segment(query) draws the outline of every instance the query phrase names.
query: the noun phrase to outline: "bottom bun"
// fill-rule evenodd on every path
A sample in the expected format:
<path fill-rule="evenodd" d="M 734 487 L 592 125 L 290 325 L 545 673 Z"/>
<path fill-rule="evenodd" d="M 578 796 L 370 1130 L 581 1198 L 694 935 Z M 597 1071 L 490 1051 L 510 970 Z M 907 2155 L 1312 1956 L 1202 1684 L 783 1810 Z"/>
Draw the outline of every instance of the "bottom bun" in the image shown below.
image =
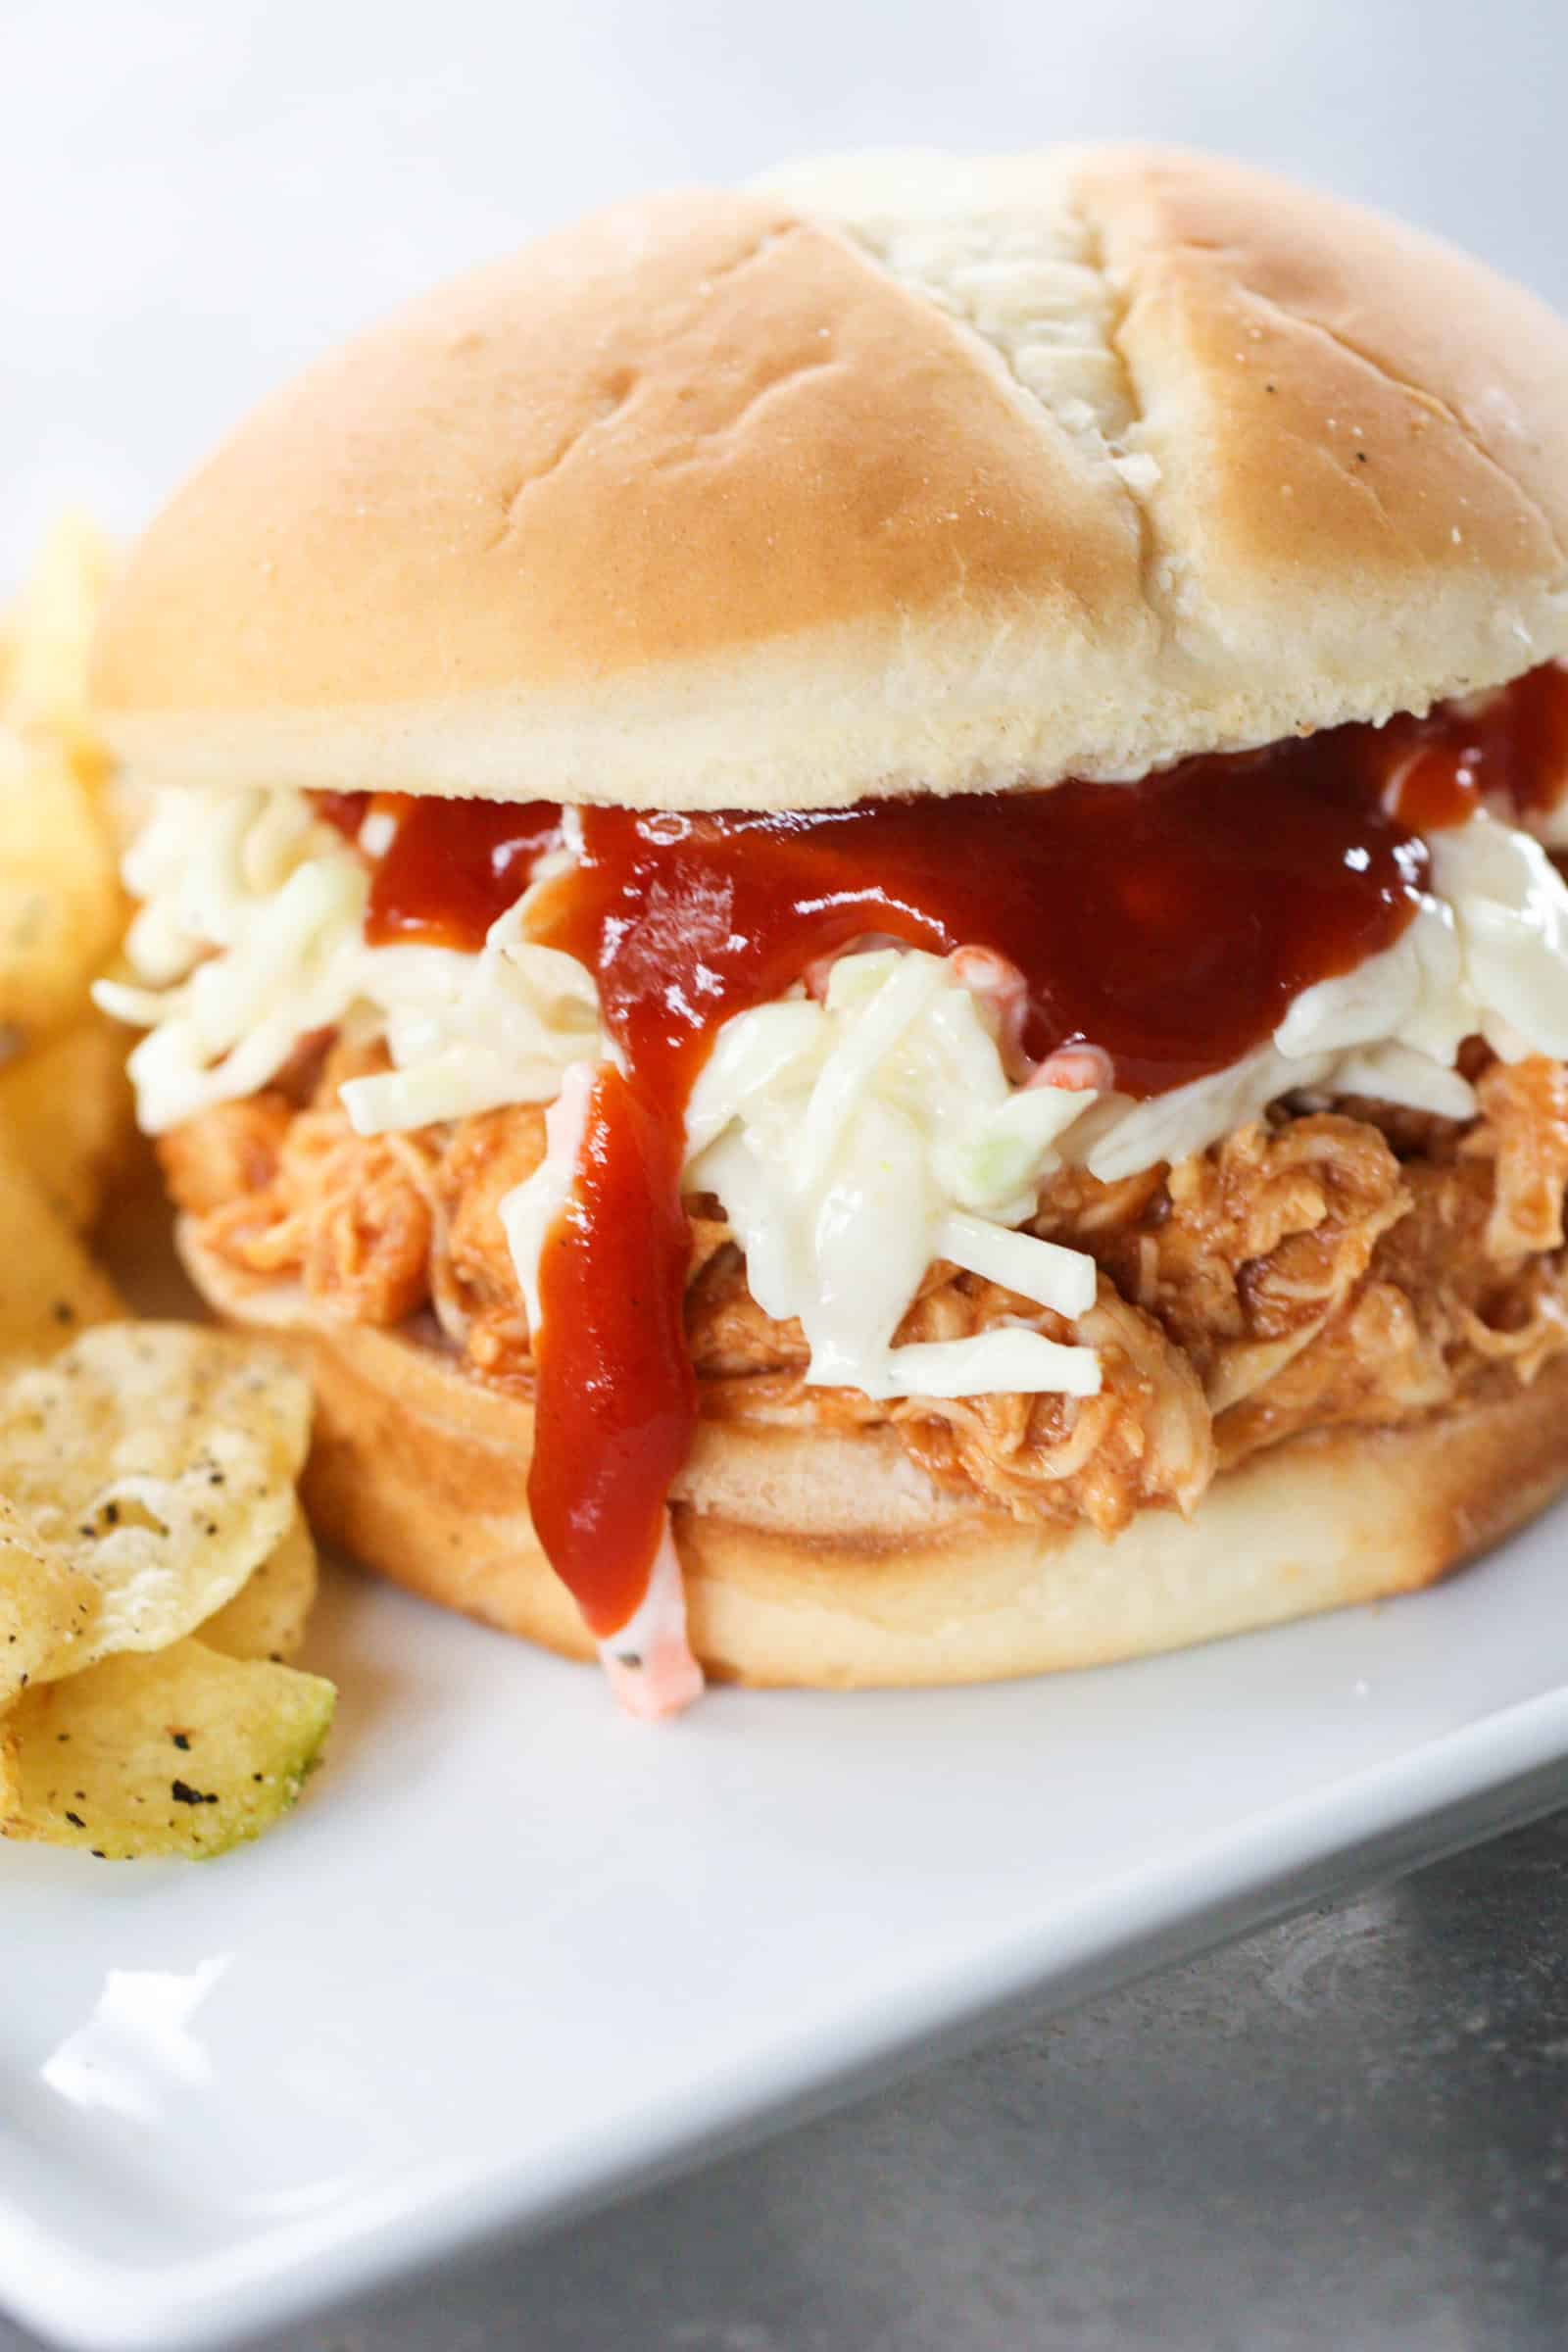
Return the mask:
<path fill-rule="evenodd" d="M 1289 1441 L 1217 1479 L 1191 1519 L 1151 1509 L 1108 1542 L 1091 1529 L 1026 1525 L 934 1487 L 892 1434 L 736 1423 L 704 1425 L 674 1500 L 693 1648 L 711 1675 L 755 1684 L 857 1687 L 972 1682 L 1096 1665 L 1426 1587 L 1537 1511 L 1568 1482 L 1568 1357 L 1533 1384 L 1401 1429 L 1332 1431 Z M 226 1319 L 268 1329 L 308 1363 L 317 1387 L 316 1438 L 304 1493 L 317 1528 L 364 1565 L 431 1599 L 573 1657 L 592 1657 L 594 1644 L 538 1544 L 525 1504 L 533 1410 L 477 1383 L 443 1348 L 385 1331 L 324 1319 L 292 1285 L 246 1290 L 184 1230 L 180 1249 L 197 1287 Z"/>

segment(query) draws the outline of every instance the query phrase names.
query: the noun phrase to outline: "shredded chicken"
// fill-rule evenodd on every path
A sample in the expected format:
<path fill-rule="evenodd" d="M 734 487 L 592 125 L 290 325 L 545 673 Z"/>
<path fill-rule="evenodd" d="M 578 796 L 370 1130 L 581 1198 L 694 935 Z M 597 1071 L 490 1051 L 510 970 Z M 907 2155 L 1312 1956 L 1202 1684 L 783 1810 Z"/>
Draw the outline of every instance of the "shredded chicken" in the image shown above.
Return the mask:
<path fill-rule="evenodd" d="M 929 1475 L 1025 1520 L 1087 1521 L 1109 1535 L 1150 1504 L 1191 1511 L 1217 1469 L 1300 1431 L 1418 1418 L 1498 1379 L 1527 1382 L 1568 1345 L 1568 1259 L 1562 1216 L 1568 1174 L 1568 1071 L 1541 1057 L 1507 1065 L 1466 1049 L 1481 1114 L 1460 1124 L 1355 1100 L 1329 1108 L 1284 1105 L 1201 1154 L 1108 1186 L 1066 1172 L 1044 1188 L 1034 1230 L 1093 1255 L 1102 1269 L 1097 1302 L 1076 1333 L 1102 1355 L 1098 1396 L 1015 1396 L 876 1403 L 856 1392 L 807 1387 L 808 1348 L 797 1324 L 773 1322 L 757 1303 L 716 1200 L 695 1200 L 687 1330 L 708 1417 L 892 1427 Z M 430 1309 L 481 1379 L 524 1392 L 533 1380 L 524 1309 L 496 1206 L 540 1162 L 544 1114 L 531 1106 L 497 1110 L 409 1136 L 356 1137 L 335 1099 L 342 1077 L 380 1062 L 378 1050 L 337 1048 L 314 1061 L 305 1102 L 280 1090 L 202 1115 L 164 1140 L 170 1185 L 207 1243 L 245 1280 L 299 1279 L 312 1297 L 349 1319 L 392 1325 Z M 938 1263 L 903 1323 L 901 1341 L 951 1340 L 1020 1318 L 1057 1339 L 1071 1336 L 1059 1319 L 979 1278 Z"/>
<path fill-rule="evenodd" d="M 1193 1504 L 1213 1473 L 1209 1413 L 1193 1367 L 1152 1321 L 1102 1279 L 1096 1305 L 1078 1324 L 1078 1336 L 1101 1350 L 1102 1390 L 1092 1398 L 1005 1394 L 955 1400 L 906 1399 L 877 1404 L 854 1390 L 807 1388 L 808 1348 L 798 1323 L 773 1323 L 750 1295 L 741 1253 L 732 1246 L 711 1257 L 688 1294 L 687 1333 L 711 1417 L 785 1420 L 803 1416 L 847 1430 L 891 1421 L 915 1459 L 942 1485 L 977 1491 L 1017 1517 L 1067 1521 L 1086 1516 L 1106 1535 L 1114 1532 L 1144 1503 Z M 938 1262 L 896 1335 L 901 1343 L 962 1340 L 1003 1320 L 1026 1320 L 1050 1337 L 1067 1341 L 1073 1332 L 1059 1317 L 980 1278 Z"/>
<path fill-rule="evenodd" d="M 1301 1430 L 1342 1424 L 1390 1425 L 1452 1402 L 1501 1365 L 1528 1382 L 1568 1343 L 1568 1267 L 1563 1260 L 1562 1201 L 1568 1175 L 1568 1082 L 1559 1064 L 1536 1058 L 1513 1065 L 1492 1063 L 1476 1079 L 1482 1116 L 1471 1126 L 1427 1134 L 1425 1154 L 1403 1160 L 1397 1172 L 1404 1207 L 1390 1218 L 1369 1203 L 1365 1223 L 1377 1225 L 1376 1247 L 1294 1351 L 1217 1418 L 1222 1464 Z"/>
<path fill-rule="evenodd" d="M 169 1187 L 188 1215 L 201 1217 L 253 1195 L 265 1195 L 275 1180 L 294 1108 L 283 1095 L 272 1091 L 239 1102 L 224 1104 L 172 1132 L 160 1146 Z"/>
<path fill-rule="evenodd" d="M 289 1122 L 272 1182 L 261 1192 L 243 1196 L 209 1211 L 203 1222 L 203 1240 L 245 1273 L 258 1276 L 297 1273 L 311 1298 L 321 1301 L 347 1320 L 386 1326 L 406 1320 L 428 1298 L 431 1218 L 428 1200 L 410 1169 L 402 1138 L 362 1139 L 353 1135 L 336 1109 L 301 1110 Z"/>
<path fill-rule="evenodd" d="M 956 1400 L 906 1399 L 884 1408 L 915 1459 L 942 1484 L 971 1488 L 1017 1517 L 1067 1521 L 1085 1518 L 1108 1537 L 1147 1504 L 1192 1507 L 1214 1472 L 1214 1446 L 1208 1410 L 1195 1367 L 1150 1316 L 1125 1300 L 1102 1275 L 1096 1304 L 1077 1324 L 1078 1336 L 1100 1351 L 1102 1386 L 1096 1396 L 1000 1395 Z M 958 1339 L 1006 1317 L 1026 1316 L 1054 1338 L 1071 1338 L 1070 1328 L 1025 1301 L 972 1276 L 955 1273 L 913 1307 L 902 1335 L 910 1339 Z"/>
<path fill-rule="evenodd" d="M 1560 1249 L 1564 1244 L 1563 1203 L 1568 1177 L 1568 1072 L 1556 1061 L 1534 1057 L 1512 1065 L 1494 1063 L 1477 1082 L 1484 1116 L 1460 1148 L 1468 1157 L 1494 1163 L 1493 1195 L 1485 1238 L 1486 1254 L 1496 1263 Z"/>
<path fill-rule="evenodd" d="M 1195 1364 L 1213 1411 L 1220 1414 L 1268 1381 L 1311 1343 L 1364 1275 L 1381 1236 L 1405 1215 L 1411 1200 L 1393 1152 L 1378 1129 L 1349 1117 L 1322 1114 L 1243 1128 L 1219 1145 L 1167 1170 L 1136 1219 L 1093 1240 L 1080 1222 L 1063 1231 L 1048 1191 L 1041 1225 L 1054 1238 L 1093 1249 L 1126 1295 L 1152 1316 Z"/>
<path fill-rule="evenodd" d="M 442 1213 L 445 1248 L 438 1262 L 447 1297 L 457 1304 L 440 1315 L 449 1336 L 460 1337 L 476 1371 L 514 1388 L 529 1380 L 527 1321 L 498 1209 L 504 1196 L 532 1173 L 545 1155 L 544 1112 L 536 1106 L 515 1106 L 469 1117 L 447 1132 L 436 1162 L 434 1185 Z"/>

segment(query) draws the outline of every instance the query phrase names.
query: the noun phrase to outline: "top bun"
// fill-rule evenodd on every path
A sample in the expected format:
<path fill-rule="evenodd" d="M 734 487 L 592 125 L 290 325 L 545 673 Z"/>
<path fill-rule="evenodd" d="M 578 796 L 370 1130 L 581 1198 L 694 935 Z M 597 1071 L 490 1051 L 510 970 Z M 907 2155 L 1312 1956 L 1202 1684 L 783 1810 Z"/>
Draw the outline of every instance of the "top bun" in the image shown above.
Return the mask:
<path fill-rule="evenodd" d="M 1132 776 L 1194 752 L 1236 749 L 1500 682 L 1568 647 L 1568 329 L 1534 299 L 1434 240 L 1240 166 L 1180 153 L 1108 147 L 974 163 L 916 153 L 806 165 L 746 193 L 696 191 L 624 204 L 458 279 L 346 345 L 267 403 L 176 496 L 139 544 L 101 630 L 96 680 L 118 749 L 151 781 L 283 783 L 679 808 L 817 808 L 889 792 L 986 790 L 1078 776 Z"/>

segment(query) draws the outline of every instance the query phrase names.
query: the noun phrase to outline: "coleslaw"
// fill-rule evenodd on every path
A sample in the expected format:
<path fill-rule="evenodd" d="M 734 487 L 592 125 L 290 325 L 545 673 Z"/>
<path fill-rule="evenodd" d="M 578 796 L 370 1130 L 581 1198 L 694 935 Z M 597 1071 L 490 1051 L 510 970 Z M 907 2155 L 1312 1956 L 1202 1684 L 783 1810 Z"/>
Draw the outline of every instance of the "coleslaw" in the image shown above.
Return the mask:
<path fill-rule="evenodd" d="M 689 1190 L 716 1196 L 746 1255 L 750 1288 L 768 1315 L 799 1321 L 809 1347 L 808 1383 L 852 1386 L 876 1398 L 1098 1391 L 1096 1351 L 1063 1337 L 1096 1298 L 1094 1260 L 1026 1232 L 1042 1183 L 1064 1166 L 1107 1182 L 1202 1150 L 1285 1095 L 1367 1096 L 1462 1120 L 1477 1104 L 1454 1061 L 1461 1040 L 1477 1033 L 1505 1060 L 1536 1053 L 1568 1058 L 1568 890 L 1538 840 L 1490 811 L 1430 840 L 1432 888 L 1395 947 L 1299 995 L 1268 1043 L 1216 1074 L 1145 1102 L 1109 1090 L 1090 1040 L 1020 1081 L 1008 1039 L 1005 978 L 993 956 L 872 946 L 841 955 L 822 975 L 724 1023 L 688 1104 L 684 1176 Z M 298 793 L 255 790 L 200 797 L 176 790 L 163 794 L 124 862 L 126 885 L 142 904 L 125 947 L 132 979 L 99 984 L 99 1004 L 148 1031 L 129 1058 L 143 1125 L 154 1133 L 270 1084 L 307 1037 L 328 1030 L 384 1043 L 389 1068 L 342 1086 L 348 1118 L 363 1135 L 407 1130 L 513 1103 L 556 1103 L 571 1073 L 612 1055 L 591 972 L 528 935 L 531 891 L 573 856 L 572 824 L 475 955 L 433 946 L 366 944 L 366 861 Z M 1027 1310 L 977 1338 L 901 1346 L 896 1334 L 934 1260 L 948 1260 L 1015 1294 Z M 500 1209 L 529 1316 L 537 1323 L 537 1252 L 571 1181 L 581 1119 L 553 1117 L 545 1161 Z"/>

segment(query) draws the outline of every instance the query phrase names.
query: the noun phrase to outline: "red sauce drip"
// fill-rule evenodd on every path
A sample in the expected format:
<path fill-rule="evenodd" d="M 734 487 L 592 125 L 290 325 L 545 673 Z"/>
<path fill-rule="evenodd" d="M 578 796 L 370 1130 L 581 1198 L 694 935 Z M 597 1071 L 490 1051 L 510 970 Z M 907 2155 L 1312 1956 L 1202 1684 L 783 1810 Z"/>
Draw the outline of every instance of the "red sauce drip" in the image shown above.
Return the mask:
<path fill-rule="evenodd" d="M 547 1552 L 600 1637 L 621 1625 L 643 1596 L 665 1495 L 696 1427 L 696 1394 L 682 1329 L 687 1229 L 680 1195 L 684 1104 L 715 1033 L 732 1014 L 775 998 L 819 958 L 875 933 L 945 954 L 961 946 L 991 949 L 1018 967 L 1028 992 L 1024 1044 L 1035 1057 L 1083 1040 L 1109 1054 L 1121 1092 L 1149 1098 L 1224 1067 L 1268 1038 L 1298 992 L 1392 945 L 1411 918 L 1428 867 L 1420 831 L 1460 820 L 1493 792 L 1524 809 L 1551 801 L 1568 773 L 1568 679 L 1551 669 L 1476 704 L 1383 728 L 1346 727 L 1250 755 L 1196 760 L 1132 787 L 1069 782 L 1041 793 L 884 802 L 824 813 L 685 815 L 583 809 L 581 861 L 541 891 L 532 933 L 592 968 L 627 1074 L 600 1072 L 590 1102 L 580 1179 L 544 1253 L 531 1506 Z M 476 948 L 558 833 L 554 808 L 420 801 L 409 805 L 373 881 L 368 936 Z"/>
<path fill-rule="evenodd" d="M 680 1195 L 681 1130 L 612 1066 L 594 1079 L 574 1193 L 545 1243 L 539 1271 L 543 1325 L 529 1505 L 542 1545 L 579 1602 L 590 1631 L 602 1640 L 623 1625 L 639 1605 L 660 1540 L 665 1494 L 688 1454 L 698 1416 L 697 1386 L 685 1341 L 683 1306 L 690 1247 Z"/>

